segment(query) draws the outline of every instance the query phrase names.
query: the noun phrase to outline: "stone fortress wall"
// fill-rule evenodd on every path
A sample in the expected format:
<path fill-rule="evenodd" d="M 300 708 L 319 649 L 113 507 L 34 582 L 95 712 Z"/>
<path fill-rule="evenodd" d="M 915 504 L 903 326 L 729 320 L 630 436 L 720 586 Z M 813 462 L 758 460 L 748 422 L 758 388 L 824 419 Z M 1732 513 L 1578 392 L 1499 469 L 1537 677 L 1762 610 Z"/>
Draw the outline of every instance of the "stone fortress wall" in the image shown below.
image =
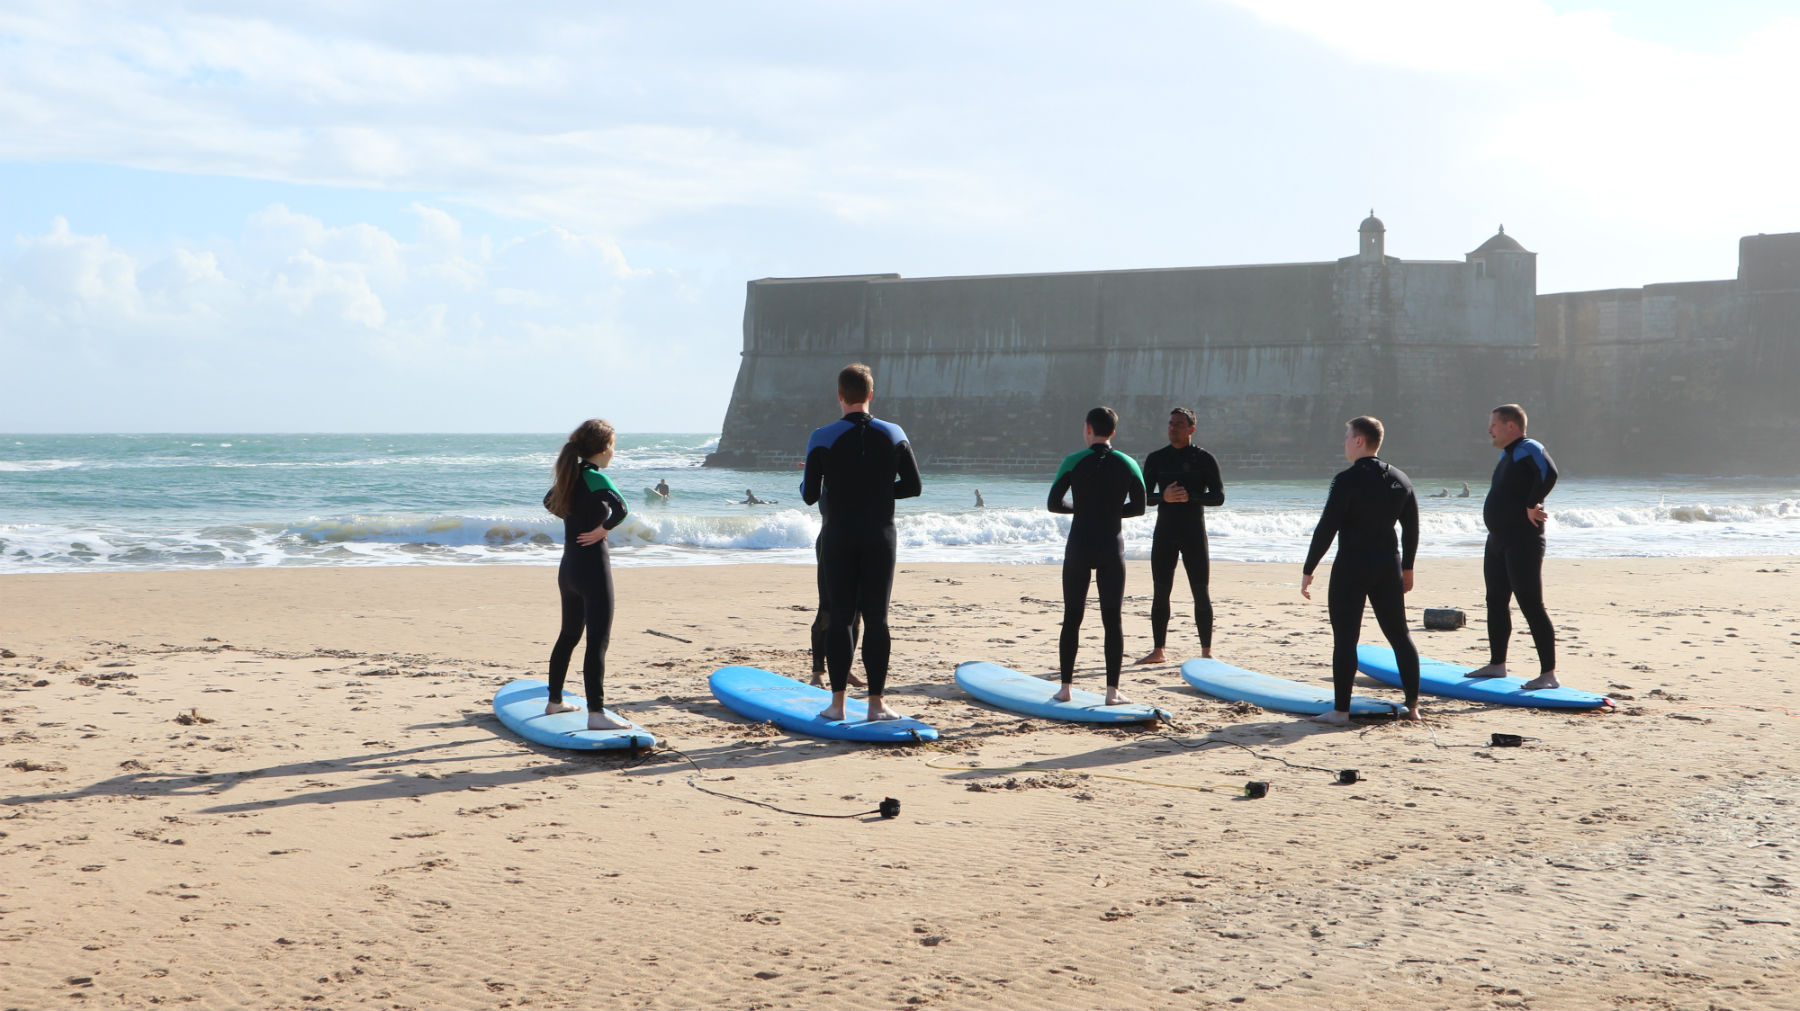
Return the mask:
<path fill-rule="evenodd" d="M 1800 380 L 1800 235 L 1745 238 L 1739 280 L 1537 296 L 1535 254 L 1501 231 L 1458 261 L 1408 261 L 1385 255 L 1385 227 L 1372 214 L 1358 229 L 1358 253 L 1333 262 L 910 279 L 891 274 L 756 280 L 747 284 L 743 356 L 714 465 L 772 468 L 799 460 L 809 431 L 835 417 L 834 376 L 847 361 L 864 360 L 876 372 L 876 413 L 905 427 L 924 468 L 1044 469 L 1079 443 L 1084 412 L 1104 403 L 1122 414 L 1117 446 L 1139 457 L 1162 444 L 1169 407 L 1189 405 L 1200 415 L 1200 439 L 1230 474 L 1315 475 L 1337 462 L 1344 419 L 1367 412 L 1382 418 L 1391 432 L 1383 456 L 1422 474 L 1465 474 L 1488 454 L 1485 412 L 1499 402 L 1520 401 L 1561 463 L 1589 473 L 1720 472 L 1715 464 L 1789 474 L 1800 472 L 1800 459 L 1739 442 L 1798 431 L 1793 395 L 1776 396 L 1777 375 Z M 1675 440 L 1641 437 L 1654 406 L 1693 430 Z M 1766 394 L 1772 402 L 1750 411 L 1745 398 Z"/>

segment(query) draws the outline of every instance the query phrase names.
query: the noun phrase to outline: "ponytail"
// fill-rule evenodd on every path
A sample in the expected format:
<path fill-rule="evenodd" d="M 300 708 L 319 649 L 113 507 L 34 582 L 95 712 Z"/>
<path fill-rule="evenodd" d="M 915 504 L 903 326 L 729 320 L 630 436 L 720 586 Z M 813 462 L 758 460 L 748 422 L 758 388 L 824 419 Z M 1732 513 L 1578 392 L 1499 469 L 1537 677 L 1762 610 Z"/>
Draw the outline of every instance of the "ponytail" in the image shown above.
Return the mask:
<path fill-rule="evenodd" d="M 588 419 L 573 431 L 559 453 L 553 469 L 555 485 L 545 499 L 546 510 L 559 517 L 566 518 L 573 508 L 577 485 L 581 478 L 581 465 L 586 458 L 604 451 L 614 443 L 615 431 L 609 423 L 601 419 Z"/>

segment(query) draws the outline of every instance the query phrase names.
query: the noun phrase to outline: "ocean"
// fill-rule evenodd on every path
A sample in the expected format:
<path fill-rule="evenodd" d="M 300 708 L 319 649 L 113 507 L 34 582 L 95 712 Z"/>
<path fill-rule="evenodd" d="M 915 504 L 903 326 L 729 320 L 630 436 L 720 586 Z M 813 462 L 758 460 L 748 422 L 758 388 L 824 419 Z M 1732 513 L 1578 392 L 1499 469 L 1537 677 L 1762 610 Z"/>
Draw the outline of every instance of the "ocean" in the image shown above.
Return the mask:
<path fill-rule="evenodd" d="M 556 564 L 562 525 L 540 508 L 561 435 L 157 435 L 0 435 L 0 573 L 59 572 L 290 566 Z M 751 471 L 702 468 L 716 434 L 624 434 L 609 472 L 627 495 L 632 514 L 611 537 L 614 563 L 620 565 L 811 562 L 818 513 L 798 500 L 799 469 Z M 1800 478 L 1589 479 L 1566 474 L 1550 500 L 1549 553 L 1556 557 L 1800 555 Z M 1050 475 L 927 473 L 924 496 L 900 503 L 897 521 L 902 562 L 952 561 L 1024 564 L 1059 562 L 1069 519 L 1044 509 Z M 1300 562 L 1332 475 L 1323 470 L 1314 480 L 1238 480 L 1226 471 L 1226 504 L 1208 513 L 1212 557 L 1221 560 Z M 1496 450 L 1472 444 L 1466 474 L 1413 477 L 1422 499 L 1422 557 L 1479 557 L 1484 536 L 1479 510 Z M 1126 523 L 1128 556 L 1148 558 L 1151 518 Z M 668 503 L 649 503 L 643 492 L 664 479 L 675 491 Z M 1470 499 L 1425 497 L 1466 481 L 1473 487 Z M 771 505 L 741 506 L 747 488 Z M 973 506 L 979 488 L 987 507 Z"/>

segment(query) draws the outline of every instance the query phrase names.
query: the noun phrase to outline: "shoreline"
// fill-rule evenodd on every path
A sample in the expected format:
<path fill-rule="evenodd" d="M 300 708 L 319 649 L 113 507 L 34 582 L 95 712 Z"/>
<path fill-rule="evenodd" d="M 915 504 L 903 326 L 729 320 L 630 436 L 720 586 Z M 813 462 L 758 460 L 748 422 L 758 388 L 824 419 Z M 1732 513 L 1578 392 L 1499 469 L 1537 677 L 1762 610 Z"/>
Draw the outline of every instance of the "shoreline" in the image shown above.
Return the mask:
<path fill-rule="evenodd" d="M 1061 607 L 1057 566 L 901 562 L 894 592 L 894 700 L 941 730 L 943 750 L 813 742 L 742 721 L 712 702 L 704 676 L 729 662 L 805 677 L 812 565 L 620 567 L 607 701 L 697 762 L 566 754 L 522 744 L 491 719 L 492 691 L 514 677 L 539 677 L 555 628 L 555 583 L 547 565 L 401 566 L 0 575 L 7 611 L 0 656 L 0 1000 L 9 1006 L 702 1007 L 1235 1007 L 1785 1006 L 1800 984 L 1790 898 L 1800 765 L 1793 753 L 1800 558 L 1777 557 L 1550 559 L 1544 571 L 1566 684 L 1614 695 L 1617 711 L 1578 715 L 1427 699 L 1428 729 L 1370 720 L 1343 732 L 1203 698 L 1180 683 L 1178 661 L 1196 653 L 1184 583 L 1178 579 L 1168 665 L 1129 666 L 1148 646 L 1148 565 L 1128 566 L 1125 693 L 1176 715 L 1165 736 L 1020 718 L 972 702 L 950 683 L 955 662 L 983 657 L 1037 675 L 1053 669 Z M 1298 598 L 1298 563 L 1213 563 L 1219 658 L 1297 680 L 1328 680 L 1330 644 L 1323 601 Z M 1422 653 L 1458 662 L 1485 655 L 1479 559 L 1422 560 L 1408 612 Z M 801 818 L 698 791 L 689 780 L 723 793 L 823 815 L 866 811 L 886 795 L 903 802 L 895 820 Z M 1423 606 L 1463 607 L 1471 626 L 1455 633 L 1417 630 Z M 1077 683 L 1099 679 L 1099 620 L 1089 605 Z M 1306 767 L 1359 769 L 1366 781 L 1345 787 Z M 1274 784 L 1261 801 L 1230 792 L 1248 778 Z M 1523 749 L 1484 748 L 1495 731 L 1527 736 Z M 1513 663 L 1534 659 L 1516 619 Z"/>

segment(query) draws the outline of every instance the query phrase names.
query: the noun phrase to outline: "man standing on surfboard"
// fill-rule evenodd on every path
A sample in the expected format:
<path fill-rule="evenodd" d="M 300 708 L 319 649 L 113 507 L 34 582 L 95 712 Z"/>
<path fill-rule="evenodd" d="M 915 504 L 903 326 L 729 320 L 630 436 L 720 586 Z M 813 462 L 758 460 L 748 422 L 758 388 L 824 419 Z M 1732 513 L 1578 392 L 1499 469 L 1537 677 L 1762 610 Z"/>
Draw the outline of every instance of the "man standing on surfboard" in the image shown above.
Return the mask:
<path fill-rule="evenodd" d="M 1061 690 L 1053 696 L 1057 701 L 1071 701 L 1075 657 L 1090 578 L 1097 582 L 1103 627 L 1107 687 L 1104 705 L 1126 704 L 1118 689 L 1123 656 L 1122 609 L 1125 573 L 1122 519 L 1144 515 L 1146 495 L 1142 472 L 1130 455 L 1113 451 L 1110 441 L 1116 429 L 1117 413 L 1106 407 L 1095 407 L 1086 416 L 1083 435 L 1089 447 L 1068 456 L 1062 463 L 1047 499 L 1050 513 L 1073 514 L 1062 571 L 1064 614 L 1059 644 Z M 1065 498 L 1073 491 L 1073 506 Z"/>
<path fill-rule="evenodd" d="M 1484 562 L 1490 657 L 1489 664 L 1472 672 L 1469 677 L 1504 677 L 1511 626 L 1509 602 L 1515 598 L 1530 630 L 1540 662 L 1540 675 L 1522 686 L 1528 691 L 1560 687 L 1556 674 L 1554 631 L 1543 601 L 1542 568 L 1546 548 L 1544 500 L 1555 486 L 1559 473 L 1542 444 L 1525 437 L 1526 414 L 1518 404 L 1505 404 L 1491 411 L 1488 432 L 1492 445 L 1501 450 L 1484 506 L 1484 522 L 1488 529 Z"/>
<path fill-rule="evenodd" d="M 1224 493 L 1217 460 L 1208 451 L 1191 443 L 1197 424 L 1193 410 L 1180 406 L 1171 411 L 1168 422 L 1169 445 L 1150 454 L 1143 465 L 1149 504 L 1158 508 L 1150 562 L 1154 586 L 1151 613 L 1153 651 L 1136 662 L 1140 664 L 1163 663 L 1177 559 L 1184 565 L 1193 599 L 1203 658 L 1210 659 L 1214 625 L 1209 589 L 1209 555 L 1204 508 L 1223 505 Z"/>
<path fill-rule="evenodd" d="M 1315 529 L 1303 569 L 1301 594 L 1309 600 L 1314 571 L 1335 537 L 1339 548 L 1331 572 L 1327 602 L 1333 635 L 1334 710 L 1310 719 L 1334 725 L 1348 725 L 1365 600 L 1371 605 L 1377 621 L 1396 656 L 1408 720 L 1419 721 L 1420 659 L 1405 622 L 1404 596 L 1413 586 L 1413 567 L 1419 539 L 1419 511 L 1415 493 L 1406 474 L 1376 457 L 1385 435 L 1379 419 L 1361 415 L 1346 424 L 1343 448 L 1351 466 L 1334 476 L 1324 511 Z M 1394 529 L 1397 522 L 1403 531 L 1397 545 Z"/>
<path fill-rule="evenodd" d="M 900 426 L 873 418 L 870 412 L 874 385 L 870 368 L 855 362 L 839 371 L 836 396 L 844 417 L 811 433 L 800 491 L 805 503 L 819 505 L 823 524 L 817 549 L 831 615 L 826 644 L 832 703 L 818 715 L 826 721 L 842 721 L 854 649 L 851 625 L 859 615 L 863 624 L 863 663 L 868 685 L 869 720 L 903 718 L 882 704 L 892 644 L 886 617 L 896 561 L 895 500 L 920 495 L 923 487 L 910 443 Z"/>

